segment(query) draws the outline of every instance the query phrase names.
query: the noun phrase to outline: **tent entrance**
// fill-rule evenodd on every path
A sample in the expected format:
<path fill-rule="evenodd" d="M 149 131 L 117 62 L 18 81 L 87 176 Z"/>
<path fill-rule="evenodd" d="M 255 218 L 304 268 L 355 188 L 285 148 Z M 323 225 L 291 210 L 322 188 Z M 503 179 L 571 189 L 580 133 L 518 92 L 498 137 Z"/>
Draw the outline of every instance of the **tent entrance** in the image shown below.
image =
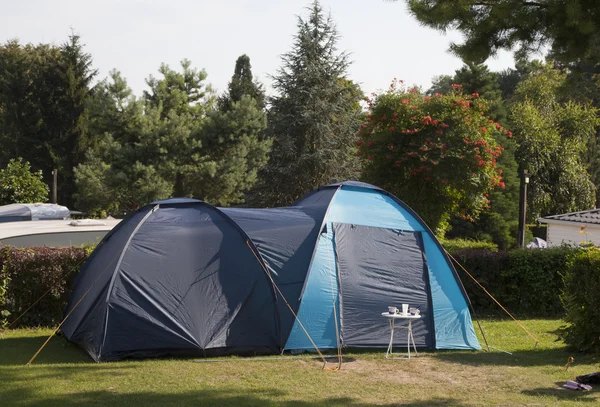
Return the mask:
<path fill-rule="evenodd" d="M 420 320 L 413 321 L 413 333 L 417 347 L 434 348 L 433 316 L 428 271 L 421 232 L 409 231 L 339 223 L 334 223 L 334 240 L 339 280 L 341 319 L 341 338 L 343 346 L 381 347 L 387 346 L 389 339 L 389 327 L 387 319 L 381 316 L 388 306 L 396 306 L 400 308 L 403 303 L 419 308 L 422 316 Z M 394 335 L 394 345 L 406 345 L 406 335 Z"/>

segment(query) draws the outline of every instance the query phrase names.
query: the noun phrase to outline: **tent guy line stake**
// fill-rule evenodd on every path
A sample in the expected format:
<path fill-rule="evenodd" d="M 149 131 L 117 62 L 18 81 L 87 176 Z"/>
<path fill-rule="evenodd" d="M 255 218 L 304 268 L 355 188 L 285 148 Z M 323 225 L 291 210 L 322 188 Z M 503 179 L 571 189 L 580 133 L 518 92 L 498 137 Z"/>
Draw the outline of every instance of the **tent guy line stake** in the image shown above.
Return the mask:
<path fill-rule="evenodd" d="M 462 264 L 457 261 L 448 251 L 444 249 L 444 250 L 449 257 L 481 288 L 498 306 L 520 326 L 535 342 L 534 349 L 538 344 L 539 342 L 536 337 L 529 332 L 505 307 L 489 293 L 485 287 L 478 282 L 462 265 Z"/>
<path fill-rule="evenodd" d="M 87 295 L 97 282 L 104 274 L 109 268 L 109 265 L 115 260 L 117 256 L 115 255 L 108 264 L 105 268 L 77 302 L 56 328 L 32 357 L 27 363 L 26 366 L 30 367 L 30 366 L 38 355 L 49 342 L 52 338 L 78 306 Z"/>
<path fill-rule="evenodd" d="M 250 244 L 250 240 L 246 240 L 246 243 L 267 275 L 273 285 L 297 321 L 299 325 L 304 332 L 319 355 L 323 362 L 323 369 L 324 371 L 327 364 L 327 362 L 325 358 L 300 320 L 287 300 L 275 282 L 263 263 L 262 263 Z M 337 371 L 339 369 L 332 369 Z"/>
<path fill-rule="evenodd" d="M 507 351 L 491 346 L 488 347 L 491 348 L 500 352 L 505 353 L 512 356 L 514 354 L 512 353 Z"/>

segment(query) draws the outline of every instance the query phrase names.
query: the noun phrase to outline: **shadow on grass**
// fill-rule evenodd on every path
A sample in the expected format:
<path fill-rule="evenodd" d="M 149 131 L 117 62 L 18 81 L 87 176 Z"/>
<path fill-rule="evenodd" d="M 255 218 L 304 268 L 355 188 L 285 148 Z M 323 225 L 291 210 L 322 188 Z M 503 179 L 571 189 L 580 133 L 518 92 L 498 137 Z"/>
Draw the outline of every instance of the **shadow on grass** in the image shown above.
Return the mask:
<path fill-rule="evenodd" d="M 59 396 L 35 395 L 18 390 L 11 390 L 0 394 L 3 400 L 12 401 L 18 401 L 19 406 L 30 407 L 43 405 L 45 407 L 56 407 L 92 405 L 129 406 L 142 406 L 146 407 L 163 406 L 224 406 L 247 407 L 279 406 L 284 407 L 312 407 L 323 406 L 340 407 L 345 406 L 349 407 L 394 406 L 420 407 L 433 406 L 468 406 L 454 399 L 442 398 L 403 403 L 400 399 L 397 403 L 387 404 L 373 404 L 360 402 L 350 397 L 342 397 L 313 400 L 281 400 L 287 396 L 286 392 L 275 389 L 251 390 L 240 391 L 234 390 L 221 390 L 199 389 L 199 390 L 173 394 L 156 393 L 152 392 L 124 393 L 108 390 L 85 392 Z"/>
<path fill-rule="evenodd" d="M 0 366 L 13 365 L 25 365 L 30 359 L 44 343 L 49 336 L 41 336 L 23 337 L 8 337 L 0 338 Z M 80 363 L 89 363 L 93 361 L 80 349 L 74 345 L 69 343 L 62 337 L 54 336 L 39 354 L 33 363 L 38 364 Z"/>
<path fill-rule="evenodd" d="M 511 355 L 502 352 L 491 350 L 490 352 L 482 351 L 473 352 L 439 351 L 433 354 L 438 360 L 475 366 L 514 366 L 529 367 L 554 365 L 558 367 L 562 367 L 566 364 L 569 357 L 573 356 L 576 364 L 585 364 L 596 363 L 598 360 L 598 355 L 589 355 L 576 353 L 565 347 L 553 349 L 537 349 L 513 351 Z"/>
<path fill-rule="evenodd" d="M 538 397 L 542 396 L 555 398 L 557 402 L 567 400 L 581 402 L 591 402 L 598 403 L 598 398 L 594 397 L 594 392 L 585 391 L 578 390 L 578 391 L 566 389 L 561 387 L 565 382 L 555 382 L 556 388 L 540 388 L 529 390 L 525 390 L 520 393 L 530 396 Z"/>

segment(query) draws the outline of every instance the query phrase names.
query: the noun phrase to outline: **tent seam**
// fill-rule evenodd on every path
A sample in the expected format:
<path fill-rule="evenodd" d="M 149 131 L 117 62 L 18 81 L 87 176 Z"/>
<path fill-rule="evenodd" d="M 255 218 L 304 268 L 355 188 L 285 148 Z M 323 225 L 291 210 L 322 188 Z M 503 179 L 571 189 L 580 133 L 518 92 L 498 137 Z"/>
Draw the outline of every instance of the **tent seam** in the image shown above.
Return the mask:
<path fill-rule="evenodd" d="M 228 215 L 219 209 L 219 208 L 201 200 L 201 203 L 214 210 L 218 213 L 225 219 L 232 224 L 235 228 L 249 244 L 251 251 L 256 253 L 257 261 L 263 270 L 267 270 L 266 263 L 264 259 L 260 253 L 257 246 L 244 229 Z M 276 294 L 271 283 L 269 282 L 270 289 L 274 302 L 278 325 L 277 326 L 279 332 L 280 340 L 280 350 L 283 351 L 284 347 L 281 329 L 281 317 L 279 311 L 279 306 Z"/>
<path fill-rule="evenodd" d="M 155 211 L 159 209 L 160 205 L 156 205 L 144 216 L 132 232 L 127 241 L 124 247 L 120 257 L 117 263 L 113 272 L 105 301 L 107 305 L 112 294 L 114 288 L 114 284 L 116 280 L 116 275 L 118 274 L 119 268 L 133 238 L 138 231 L 145 222 Z M 107 330 L 108 321 L 108 317 L 109 311 L 107 306 L 103 331 L 103 336 L 102 343 L 100 347 L 99 356 L 100 356 L 105 343 Z"/>

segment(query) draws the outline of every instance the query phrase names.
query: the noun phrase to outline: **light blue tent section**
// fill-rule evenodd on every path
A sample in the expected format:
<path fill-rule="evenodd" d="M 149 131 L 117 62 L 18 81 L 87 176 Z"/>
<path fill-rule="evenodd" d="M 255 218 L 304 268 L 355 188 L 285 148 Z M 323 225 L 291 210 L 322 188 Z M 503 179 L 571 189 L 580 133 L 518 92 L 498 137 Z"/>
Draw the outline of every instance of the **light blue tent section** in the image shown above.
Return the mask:
<path fill-rule="evenodd" d="M 426 258 L 428 263 L 434 321 L 436 349 L 481 349 L 473 328 L 467 304 L 450 267 L 430 233 L 409 211 L 404 208 L 393 198 L 377 190 L 351 186 L 342 186 L 333 197 L 326 219 L 326 226 L 319 239 L 318 245 L 304 290 L 298 314 L 298 318 L 303 324 L 319 348 L 337 348 L 336 325 L 336 318 L 339 325 L 339 298 L 333 232 L 333 223 L 341 223 L 422 232 Z M 312 344 L 296 321 L 284 349 L 292 350 L 313 349 Z"/>

